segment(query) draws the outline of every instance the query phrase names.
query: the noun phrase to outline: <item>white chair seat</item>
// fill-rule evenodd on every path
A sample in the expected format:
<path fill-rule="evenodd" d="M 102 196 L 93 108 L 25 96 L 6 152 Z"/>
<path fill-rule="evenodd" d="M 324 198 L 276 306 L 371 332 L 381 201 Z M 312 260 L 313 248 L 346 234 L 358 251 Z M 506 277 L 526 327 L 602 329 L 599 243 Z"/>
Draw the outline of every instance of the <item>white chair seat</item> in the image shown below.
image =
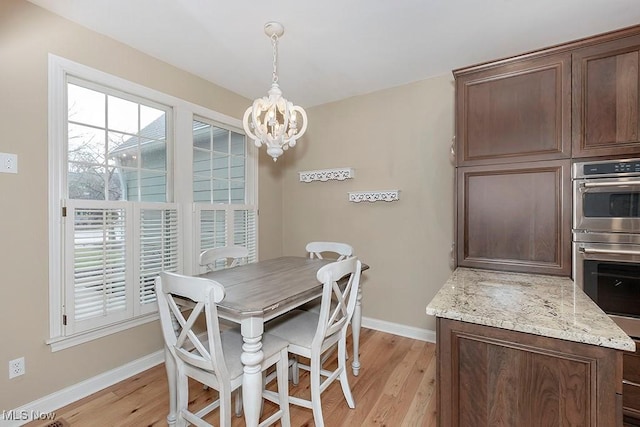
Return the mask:
<path fill-rule="evenodd" d="M 281 316 L 268 323 L 269 334 L 279 337 L 285 337 L 290 345 L 310 348 L 315 335 L 319 320 L 318 313 L 301 310 L 293 310 L 285 315 Z"/>
<path fill-rule="evenodd" d="M 234 379 L 243 375 L 243 367 L 241 359 L 243 340 L 241 335 L 237 329 L 232 329 L 220 333 L 222 346 L 224 349 L 224 358 L 230 378 Z M 282 348 L 287 346 L 288 342 L 280 337 L 265 333 L 262 338 L 262 351 L 264 355 L 264 359 L 268 359 L 277 354 Z"/>

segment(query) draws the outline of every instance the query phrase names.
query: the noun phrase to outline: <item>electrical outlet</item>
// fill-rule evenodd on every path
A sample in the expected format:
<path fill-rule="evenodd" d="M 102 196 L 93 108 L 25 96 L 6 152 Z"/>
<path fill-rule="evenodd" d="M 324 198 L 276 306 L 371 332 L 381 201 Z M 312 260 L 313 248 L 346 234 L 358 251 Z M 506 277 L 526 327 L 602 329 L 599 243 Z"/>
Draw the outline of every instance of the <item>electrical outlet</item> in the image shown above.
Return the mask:
<path fill-rule="evenodd" d="M 18 157 L 16 154 L 4 153 L 0 153 L 0 172 L 5 173 L 18 173 Z"/>
<path fill-rule="evenodd" d="M 9 361 L 9 379 L 11 379 L 25 374 L 25 361 L 24 357 L 20 357 L 20 358 Z"/>

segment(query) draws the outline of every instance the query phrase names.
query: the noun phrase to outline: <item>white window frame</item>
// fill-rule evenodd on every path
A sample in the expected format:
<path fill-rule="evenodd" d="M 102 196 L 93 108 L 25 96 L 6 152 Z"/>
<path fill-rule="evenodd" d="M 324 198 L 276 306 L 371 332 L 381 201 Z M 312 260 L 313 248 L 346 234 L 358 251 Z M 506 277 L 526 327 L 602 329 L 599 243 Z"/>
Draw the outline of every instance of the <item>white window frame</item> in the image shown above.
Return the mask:
<path fill-rule="evenodd" d="M 243 129 L 240 120 L 89 67 L 49 53 L 48 76 L 49 98 L 48 102 L 49 202 L 49 336 L 47 342 L 54 352 L 156 320 L 158 316 L 156 310 L 144 310 L 135 317 L 118 323 L 85 332 L 67 335 L 63 323 L 64 308 L 63 293 L 63 246 L 64 242 L 62 208 L 64 202 L 61 197 L 66 191 L 65 171 L 67 167 L 66 148 L 67 139 L 66 130 L 67 113 L 62 106 L 66 105 L 66 76 L 71 75 L 81 79 L 137 96 L 171 107 L 173 111 L 173 146 L 167 148 L 173 150 L 173 163 L 168 164 L 167 169 L 169 176 L 173 175 L 173 181 L 166 184 L 173 187 L 174 198 L 171 203 L 176 204 L 180 221 L 179 244 L 181 255 L 179 262 L 179 271 L 185 274 L 194 274 L 198 272 L 197 257 L 200 238 L 196 233 L 199 229 L 198 222 L 195 216 L 196 208 L 193 202 L 192 164 L 193 156 L 192 123 L 194 116 L 205 118 L 238 129 Z M 249 192 L 247 197 L 258 210 L 257 150 L 253 144 L 247 143 L 246 184 Z M 257 248 L 258 222 L 256 216 L 256 252 Z"/>

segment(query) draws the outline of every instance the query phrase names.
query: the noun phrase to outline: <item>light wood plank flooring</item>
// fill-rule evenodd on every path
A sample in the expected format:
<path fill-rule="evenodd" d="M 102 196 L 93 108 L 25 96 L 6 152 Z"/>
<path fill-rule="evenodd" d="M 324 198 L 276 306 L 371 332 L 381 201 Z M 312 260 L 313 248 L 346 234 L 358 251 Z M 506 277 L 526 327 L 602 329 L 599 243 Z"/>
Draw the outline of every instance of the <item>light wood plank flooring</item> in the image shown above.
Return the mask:
<path fill-rule="evenodd" d="M 334 382 L 322 395 L 323 412 L 326 426 L 405 426 L 409 427 L 426 426 L 435 426 L 435 370 L 436 364 L 434 344 L 397 336 L 363 328 L 361 336 L 361 372 L 356 378 L 349 369 L 350 384 L 356 403 L 356 409 L 349 409 L 343 396 L 339 382 Z M 59 426 L 90 427 L 99 426 L 165 426 L 168 407 L 166 372 L 162 364 L 55 411 Z M 191 406 L 200 407 L 216 397 L 216 391 L 202 389 L 201 385 L 193 383 L 190 390 Z M 291 405 L 291 422 L 293 427 L 314 426 L 311 410 Z M 290 394 L 309 397 L 309 382 L 307 372 L 301 371 L 300 385 L 290 387 Z M 212 424 L 219 425 L 217 409 L 206 418 Z M 244 419 L 233 416 L 232 427 L 245 426 Z M 30 422 L 29 427 L 46 427 L 50 422 Z M 268 401 L 265 405 L 264 416 L 268 415 L 274 408 Z M 348 348 L 352 348 L 349 341 Z"/>

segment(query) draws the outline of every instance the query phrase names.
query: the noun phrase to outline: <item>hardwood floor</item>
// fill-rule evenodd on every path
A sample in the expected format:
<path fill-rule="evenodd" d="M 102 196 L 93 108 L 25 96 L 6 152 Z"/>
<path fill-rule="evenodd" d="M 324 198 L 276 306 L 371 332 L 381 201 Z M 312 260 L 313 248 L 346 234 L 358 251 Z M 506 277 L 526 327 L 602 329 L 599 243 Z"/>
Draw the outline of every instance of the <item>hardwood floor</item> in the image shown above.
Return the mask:
<path fill-rule="evenodd" d="M 322 395 L 323 414 L 326 426 L 404 426 L 411 427 L 436 425 L 435 371 L 436 367 L 435 348 L 434 344 L 362 328 L 360 357 L 362 367 L 359 376 L 354 377 L 349 368 L 349 380 L 356 404 L 356 409 L 349 409 L 337 380 Z M 168 407 L 166 372 L 163 365 L 159 365 L 144 372 L 55 411 L 58 424 L 31 422 L 28 427 L 63 426 L 85 427 L 104 426 L 165 426 Z M 190 406 L 200 407 L 215 398 L 216 391 L 204 390 L 200 384 L 192 383 L 190 390 Z M 291 405 L 291 423 L 293 427 L 314 426 L 311 410 Z M 290 385 L 290 394 L 309 397 L 309 382 L 307 373 L 302 370 L 299 386 Z M 217 409 L 207 417 L 208 422 L 219 425 Z M 245 425 L 243 417 L 232 419 L 232 427 L 240 427 Z M 266 417 L 275 408 L 267 401 L 263 412 Z"/>

